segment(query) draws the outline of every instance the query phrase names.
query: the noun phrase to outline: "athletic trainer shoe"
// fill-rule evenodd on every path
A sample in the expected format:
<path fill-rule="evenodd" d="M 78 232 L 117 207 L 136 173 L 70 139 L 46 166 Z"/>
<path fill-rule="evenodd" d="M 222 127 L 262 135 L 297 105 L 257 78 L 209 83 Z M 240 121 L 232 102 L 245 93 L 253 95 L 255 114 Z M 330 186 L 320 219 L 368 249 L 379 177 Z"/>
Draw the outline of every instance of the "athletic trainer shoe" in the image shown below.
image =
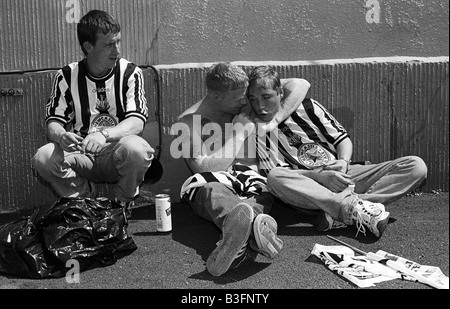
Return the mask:
<path fill-rule="evenodd" d="M 222 231 L 222 239 L 218 243 L 216 248 L 212 252 L 208 258 L 206 264 L 207 269 L 210 274 L 214 276 L 221 276 L 229 270 L 234 261 L 237 261 L 236 266 L 238 266 L 245 255 L 247 251 L 248 242 L 251 231 L 254 214 L 253 210 L 247 203 L 238 203 L 226 217 L 223 222 Z"/>
<path fill-rule="evenodd" d="M 253 233 L 256 244 L 256 247 L 252 241 L 250 241 L 250 245 L 252 249 L 261 254 L 271 259 L 273 259 L 278 255 L 281 250 L 283 246 L 283 242 L 277 235 L 277 223 L 274 218 L 266 214 L 259 214 L 255 219 L 253 223 Z"/>
<path fill-rule="evenodd" d="M 380 203 L 376 203 L 356 198 L 351 207 L 351 218 L 356 226 L 357 228 L 357 232 L 356 237 L 360 231 L 365 235 L 365 226 L 377 237 L 381 237 L 389 221 L 390 213 L 386 211 L 384 206 Z"/>
<path fill-rule="evenodd" d="M 327 213 L 323 211 L 322 211 L 317 215 L 315 225 L 317 231 L 322 232 L 328 231 L 334 229 L 346 228 L 347 226 L 345 223 L 338 221 L 334 219 Z"/>
<path fill-rule="evenodd" d="M 254 261 L 257 257 L 258 253 L 253 250 L 247 245 L 247 246 L 242 248 L 242 254 L 241 252 L 237 254 L 238 257 L 233 261 L 228 270 L 229 271 L 238 268 L 247 262 Z"/>

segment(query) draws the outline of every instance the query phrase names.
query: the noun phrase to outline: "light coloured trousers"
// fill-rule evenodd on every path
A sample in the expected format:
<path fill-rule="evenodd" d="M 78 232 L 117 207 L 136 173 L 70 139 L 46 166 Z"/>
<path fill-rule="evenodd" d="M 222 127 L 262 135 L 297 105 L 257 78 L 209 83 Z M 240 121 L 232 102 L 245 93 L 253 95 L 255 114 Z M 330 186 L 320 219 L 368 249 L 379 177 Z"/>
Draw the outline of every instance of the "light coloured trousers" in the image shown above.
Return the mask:
<path fill-rule="evenodd" d="M 33 163 L 40 176 L 50 183 L 60 197 L 92 197 L 89 182 L 100 183 L 116 183 L 115 190 L 116 197 L 122 201 L 132 201 L 139 193 L 139 186 L 143 182 L 145 174 L 152 161 L 154 152 L 151 146 L 142 138 L 138 136 L 131 135 L 109 144 L 97 155 L 83 154 L 79 152 L 64 152 L 57 143 L 48 143 L 39 149 L 33 158 Z"/>
<path fill-rule="evenodd" d="M 427 176 L 427 166 L 421 158 L 414 156 L 406 156 L 397 159 L 376 164 L 362 165 L 350 165 L 347 173 L 355 184 L 355 188 L 354 192 L 362 199 L 385 204 L 389 204 L 417 188 Z M 351 203 L 354 198 L 350 191 L 346 190 L 339 193 L 335 193 L 319 183 L 303 175 L 299 174 L 299 171 L 281 167 L 277 167 L 270 171 L 267 181 L 269 191 L 284 202 L 296 208 L 311 210 L 323 210 L 329 214 L 334 218 L 342 221 L 342 208 Z"/>

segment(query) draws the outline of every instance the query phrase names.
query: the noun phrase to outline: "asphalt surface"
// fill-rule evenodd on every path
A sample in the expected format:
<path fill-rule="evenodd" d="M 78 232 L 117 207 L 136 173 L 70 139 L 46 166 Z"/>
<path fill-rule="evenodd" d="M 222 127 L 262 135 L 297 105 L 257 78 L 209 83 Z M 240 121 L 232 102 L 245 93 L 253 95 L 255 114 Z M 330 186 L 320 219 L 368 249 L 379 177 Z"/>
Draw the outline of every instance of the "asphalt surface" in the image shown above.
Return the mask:
<path fill-rule="evenodd" d="M 210 223 L 196 216 L 188 206 L 182 203 L 172 205 L 173 232 L 165 236 L 156 232 L 155 207 L 147 201 L 141 201 L 133 211 L 128 230 L 138 249 L 128 254 L 122 254 L 114 265 L 89 269 L 81 273 L 79 283 L 68 283 L 65 277 L 54 279 L 26 279 L 0 274 L 0 289 L 162 289 L 166 294 L 172 290 L 177 294 L 169 300 L 175 303 L 181 303 L 183 297 L 200 293 L 199 289 L 208 290 L 210 294 L 231 290 L 248 293 L 258 293 L 264 291 L 271 293 L 283 290 L 286 294 L 298 289 L 361 289 L 327 269 L 324 264 L 310 254 L 314 244 L 337 245 L 323 233 L 316 232 L 312 225 L 312 217 L 302 215 L 283 205 L 276 204 L 271 214 L 277 221 L 279 225 L 278 233 L 284 242 L 283 250 L 273 261 L 260 255 L 256 259 L 220 277 L 214 277 L 206 271 L 205 262 L 210 252 L 214 249 L 219 236 L 217 229 Z M 374 252 L 380 249 L 407 258 L 420 264 L 439 267 L 445 275 L 449 275 L 449 192 L 439 192 L 407 196 L 387 206 L 387 210 L 391 212 L 391 221 L 380 240 L 370 235 L 365 236 L 361 234 L 355 237 L 356 229 L 352 227 L 332 231 L 327 234 L 367 252 Z M 428 285 L 398 280 L 391 280 L 363 290 L 390 289 L 431 289 Z M 0 214 L 0 225 L 26 215 L 26 213 L 14 213 L 12 214 Z"/>

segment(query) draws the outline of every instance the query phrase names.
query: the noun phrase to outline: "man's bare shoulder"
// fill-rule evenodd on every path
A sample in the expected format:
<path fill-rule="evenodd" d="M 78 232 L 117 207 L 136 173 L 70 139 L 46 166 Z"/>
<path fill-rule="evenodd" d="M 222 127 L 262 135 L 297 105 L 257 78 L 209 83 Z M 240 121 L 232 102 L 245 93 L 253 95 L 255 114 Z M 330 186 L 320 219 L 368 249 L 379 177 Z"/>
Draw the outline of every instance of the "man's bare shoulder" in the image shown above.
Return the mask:
<path fill-rule="evenodd" d="M 190 127 L 192 126 L 194 117 L 195 114 L 187 114 L 182 117 L 179 117 L 178 120 L 180 122 L 186 124 Z"/>
<path fill-rule="evenodd" d="M 203 99 L 202 99 L 190 107 L 181 114 L 178 116 L 178 120 L 181 121 L 186 121 L 186 119 L 192 119 L 192 115 L 201 115 L 202 111 L 202 109 Z"/>

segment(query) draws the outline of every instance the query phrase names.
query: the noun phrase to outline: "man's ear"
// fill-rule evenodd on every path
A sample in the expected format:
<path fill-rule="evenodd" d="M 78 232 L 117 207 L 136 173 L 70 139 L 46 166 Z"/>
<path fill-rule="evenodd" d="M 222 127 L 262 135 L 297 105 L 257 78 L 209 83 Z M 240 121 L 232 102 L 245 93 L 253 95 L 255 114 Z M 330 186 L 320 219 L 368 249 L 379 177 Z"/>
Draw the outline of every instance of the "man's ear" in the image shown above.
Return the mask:
<path fill-rule="evenodd" d="M 213 98 L 216 100 L 218 100 L 222 98 L 222 93 L 218 92 L 219 91 L 214 91 L 213 94 Z"/>
<path fill-rule="evenodd" d="M 83 47 L 87 54 L 89 54 L 93 47 L 93 46 L 90 42 L 86 41 L 83 43 Z"/>
<path fill-rule="evenodd" d="M 281 98 L 281 100 L 284 96 L 284 88 L 280 87 L 278 89 L 279 94 Z"/>

